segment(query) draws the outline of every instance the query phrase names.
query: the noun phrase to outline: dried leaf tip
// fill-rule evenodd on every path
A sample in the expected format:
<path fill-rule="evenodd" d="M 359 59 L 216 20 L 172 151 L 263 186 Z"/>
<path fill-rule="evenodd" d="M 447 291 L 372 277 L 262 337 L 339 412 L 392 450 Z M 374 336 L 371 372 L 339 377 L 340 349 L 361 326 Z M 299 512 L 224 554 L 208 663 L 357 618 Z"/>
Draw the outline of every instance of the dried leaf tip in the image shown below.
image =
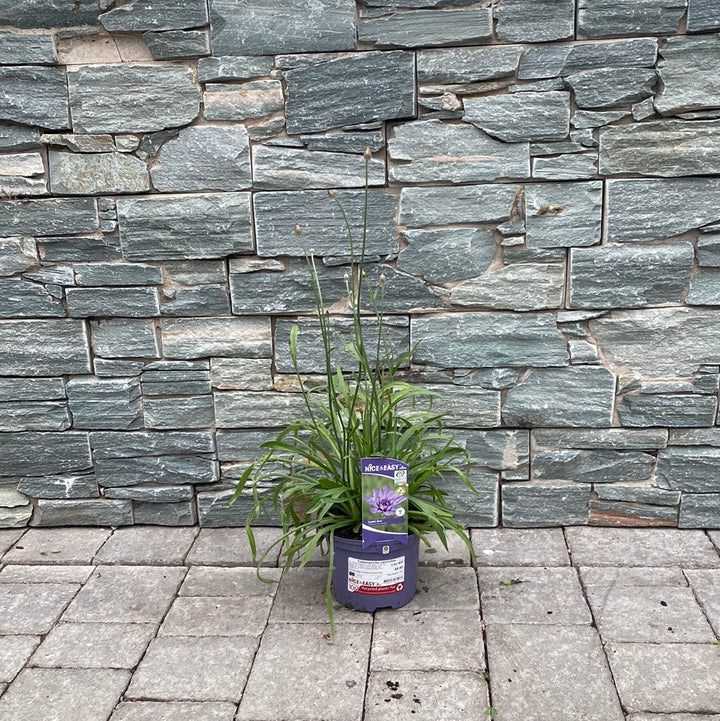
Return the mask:
<path fill-rule="evenodd" d="M 367 161 L 368 160 L 371 158 L 372 154 L 372 152 L 370 148 L 368 147 L 366 147 L 364 153 L 364 157 Z"/>

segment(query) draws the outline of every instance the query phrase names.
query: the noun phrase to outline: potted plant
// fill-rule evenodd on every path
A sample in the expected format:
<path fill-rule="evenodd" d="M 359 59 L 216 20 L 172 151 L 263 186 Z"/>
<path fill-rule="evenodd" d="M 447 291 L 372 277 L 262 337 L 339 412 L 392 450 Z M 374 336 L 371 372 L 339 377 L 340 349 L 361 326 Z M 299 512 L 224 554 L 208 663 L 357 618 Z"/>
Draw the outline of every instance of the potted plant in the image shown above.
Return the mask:
<path fill-rule="evenodd" d="M 446 531 L 455 531 L 473 552 L 470 541 L 437 481 L 451 477 L 473 489 L 467 475 L 469 460 L 466 450 L 443 430 L 443 416 L 432 408 L 437 393 L 404 379 L 415 349 L 397 353 L 386 327 L 384 313 L 385 278 L 382 273 L 371 283 L 366 266 L 368 194 L 367 165 L 371 151 L 366 150 L 365 204 L 361 238 L 357 242 L 341 207 L 350 247 L 350 264 L 346 274 L 347 310 L 341 316 L 332 315 L 325 306 L 314 253 L 310 248 L 305 255 L 314 293 L 316 316 L 326 373 L 321 383 L 312 384 L 301 374 L 298 353 L 299 325 L 290 328 L 289 353 L 305 407 L 305 416 L 291 421 L 274 439 L 263 444 L 264 453 L 243 472 L 230 504 L 249 488 L 253 495 L 253 505 L 245 526 L 259 574 L 268 553 L 282 545 L 282 577 L 294 566 L 304 568 L 318 548 L 329 555 L 326 595 L 331 627 L 334 634 L 332 590 L 340 603 L 362 610 L 402 606 L 414 596 L 418 557 L 418 541 L 435 532 L 446 547 Z M 258 552 L 252 527 L 272 510 L 282 524 L 282 535 L 265 553 Z M 386 578 L 378 583 L 370 580 L 363 591 L 363 573 Z M 345 338 L 336 328 L 344 320 Z M 374 543 L 373 532 L 383 540 Z"/>

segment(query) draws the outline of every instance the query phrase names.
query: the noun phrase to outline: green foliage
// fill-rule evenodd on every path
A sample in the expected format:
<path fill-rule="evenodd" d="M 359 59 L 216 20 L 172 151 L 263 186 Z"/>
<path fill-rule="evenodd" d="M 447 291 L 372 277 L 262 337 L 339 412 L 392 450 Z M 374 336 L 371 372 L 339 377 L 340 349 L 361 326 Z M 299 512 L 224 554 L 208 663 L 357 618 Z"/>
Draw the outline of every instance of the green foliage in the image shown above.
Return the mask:
<path fill-rule="evenodd" d="M 473 552 L 468 536 L 446 501 L 446 493 L 436 485 L 437 480 L 452 477 L 471 488 L 466 471 L 469 465 L 468 453 L 443 430 L 443 416 L 433 410 L 434 392 L 404 380 L 405 369 L 410 366 L 415 349 L 397 354 L 383 322 L 385 279 L 383 275 L 371 286 L 365 270 L 367 218 L 367 185 L 366 181 L 363 233 L 357 245 L 341 206 L 352 257 L 346 277 L 350 338 L 345 340 L 334 331 L 331 316 L 325 305 L 313 250 L 307 250 L 306 259 L 314 293 L 325 367 L 325 381 L 320 385 L 310 385 L 299 371 L 298 325 L 292 327 L 289 339 L 290 356 L 305 405 L 305 416 L 291 421 L 274 439 L 263 444 L 264 453 L 242 474 L 231 503 L 250 488 L 254 506 L 245 526 L 258 569 L 278 545 L 282 547 L 284 576 L 294 564 L 302 568 L 327 539 L 332 570 L 334 533 L 353 536 L 360 533 L 362 505 L 360 459 L 364 457 L 388 457 L 408 463 L 408 529 L 423 540 L 434 531 L 445 546 L 447 530 L 456 532 Z M 282 535 L 272 547 L 259 555 L 252 527 L 272 511 L 282 522 Z M 333 622 L 329 571 L 327 591 L 328 611 Z M 342 367 L 337 356 L 352 357 L 352 367 Z"/>

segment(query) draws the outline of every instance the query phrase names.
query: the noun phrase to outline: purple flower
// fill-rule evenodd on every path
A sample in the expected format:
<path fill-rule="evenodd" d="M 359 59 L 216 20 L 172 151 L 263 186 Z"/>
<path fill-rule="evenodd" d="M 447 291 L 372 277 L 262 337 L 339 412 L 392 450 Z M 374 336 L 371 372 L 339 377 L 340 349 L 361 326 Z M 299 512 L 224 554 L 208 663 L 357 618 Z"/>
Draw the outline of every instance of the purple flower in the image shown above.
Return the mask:
<path fill-rule="evenodd" d="M 404 498 L 396 494 L 394 490 L 389 486 L 381 488 L 374 488 L 372 491 L 372 496 L 365 496 L 365 500 L 370 506 L 370 513 L 375 514 L 381 514 L 384 516 L 394 516 Z"/>

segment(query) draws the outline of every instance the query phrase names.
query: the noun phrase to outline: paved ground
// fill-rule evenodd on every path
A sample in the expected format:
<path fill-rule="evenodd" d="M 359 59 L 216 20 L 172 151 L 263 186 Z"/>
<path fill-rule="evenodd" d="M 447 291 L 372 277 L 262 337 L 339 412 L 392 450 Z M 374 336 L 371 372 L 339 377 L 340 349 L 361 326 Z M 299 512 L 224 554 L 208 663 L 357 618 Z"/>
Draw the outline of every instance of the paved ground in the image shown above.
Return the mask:
<path fill-rule="evenodd" d="M 423 551 L 417 596 L 405 609 L 366 614 L 337 609 L 338 633 L 335 643 L 329 642 L 323 595 L 323 568 L 313 568 L 289 577 L 279 586 L 259 583 L 248 566 L 248 549 L 241 529 L 135 527 L 119 529 L 38 529 L 0 532 L 0 721 L 233 721 L 304 721 L 479 721 L 485 717 L 506 721 L 720 721 L 720 531 L 579 528 L 522 530 L 484 529 L 471 532 L 478 559 L 474 567 L 462 545 Z"/>

